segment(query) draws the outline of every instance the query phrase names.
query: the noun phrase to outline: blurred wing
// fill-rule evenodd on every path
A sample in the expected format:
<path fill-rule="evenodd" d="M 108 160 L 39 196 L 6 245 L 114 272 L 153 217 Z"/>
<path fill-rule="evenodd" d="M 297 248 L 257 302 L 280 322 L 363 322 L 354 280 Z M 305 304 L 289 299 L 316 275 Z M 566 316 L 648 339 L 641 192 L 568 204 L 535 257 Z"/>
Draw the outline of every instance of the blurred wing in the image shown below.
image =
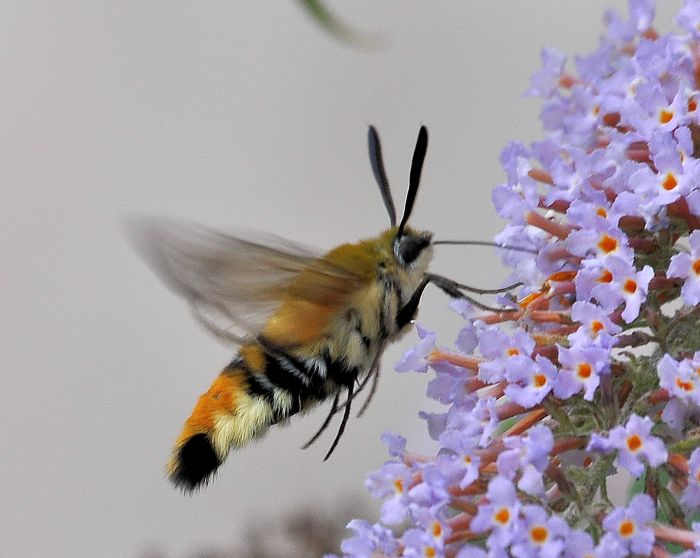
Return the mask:
<path fill-rule="evenodd" d="M 306 320 L 317 321 L 322 314 L 327 320 L 347 302 L 354 291 L 360 284 L 360 279 L 351 272 L 335 266 L 310 250 L 278 237 L 268 236 L 258 241 L 228 235 L 200 226 L 167 220 L 138 220 L 130 224 L 129 233 L 138 252 L 168 286 L 188 301 L 197 319 L 217 336 L 240 343 L 244 338 L 233 329 L 255 336 L 260 333 L 274 314 L 284 305 L 285 324 L 302 323 Z"/>

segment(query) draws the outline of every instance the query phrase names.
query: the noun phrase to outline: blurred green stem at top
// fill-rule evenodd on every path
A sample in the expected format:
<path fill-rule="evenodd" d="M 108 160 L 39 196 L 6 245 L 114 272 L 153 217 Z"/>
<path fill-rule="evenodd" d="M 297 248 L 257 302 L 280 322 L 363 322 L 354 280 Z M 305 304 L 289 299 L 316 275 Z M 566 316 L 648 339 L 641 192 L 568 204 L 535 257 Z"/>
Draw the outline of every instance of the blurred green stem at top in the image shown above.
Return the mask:
<path fill-rule="evenodd" d="M 320 0 L 297 0 L 302 6 L 322 28 L 335 37 L 340 40 L 347 43 L 364 43 L 366 47 L 370 43 L 374 42 L 370 36 L 365 36 L 359 32 L 352 29 L 346 25 L 330 12 Z"/>

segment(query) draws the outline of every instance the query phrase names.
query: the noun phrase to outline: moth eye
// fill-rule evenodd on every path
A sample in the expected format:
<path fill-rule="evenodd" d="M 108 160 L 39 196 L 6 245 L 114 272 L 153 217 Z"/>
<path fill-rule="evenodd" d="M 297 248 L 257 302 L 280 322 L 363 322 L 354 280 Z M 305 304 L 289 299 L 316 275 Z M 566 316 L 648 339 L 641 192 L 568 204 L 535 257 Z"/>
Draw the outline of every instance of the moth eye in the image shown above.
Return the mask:
<path fill-rule="evenodd" d="M 414 236 L 404 235 L 398 240 L 397 247 L 398 256 L 404 265 L 411 264 L 430 243 L 430 237 L 422 236 Z"/>

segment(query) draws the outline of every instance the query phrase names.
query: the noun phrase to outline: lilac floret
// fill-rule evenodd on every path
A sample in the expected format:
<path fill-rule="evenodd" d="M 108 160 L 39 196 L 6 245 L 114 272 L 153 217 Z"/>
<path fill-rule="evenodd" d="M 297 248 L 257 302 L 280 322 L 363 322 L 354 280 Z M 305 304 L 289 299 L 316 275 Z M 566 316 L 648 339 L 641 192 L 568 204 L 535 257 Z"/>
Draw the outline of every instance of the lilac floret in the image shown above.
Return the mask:
<path fill-rule="evenodd" d="M 688 484 L 681 497 L 681 503 L 687 508 L 693 509 L 695 510 L 700 509 L 700 447 L 692 452 L 688 461 L 689 474 L 688 475 Z"/>
<path fill-rule="evenodd" d="M 371 525 L 366 521 L 355 519 L 348 523 L 347 528 L 355 531 L 355 536 L 344 540 L 341 544 L 341 550 L 347 558 L 366 558 L 374 553 L 382 553 L 386 555 L 393 555 L 396 551 L 398 547 L 398 542 L 391 531 L 380 524 Z"/>
<path fill-rule="evenodd" d="M 626 323 L 630 323 L 637 318 L 642 304 L 646 299 L 649 284 L 654 275 L 653 269 L 648 264 L 639 272 L 629 262 L 621 258 L 612 257 L 607 260 L 607 265 L 612 277 L 611 281 L 598 284 L 591 289 L 591 294 L 605 310 L 611 311 L 624 303 L 624 308 L 621 314 Z"/>
<path fill-rule="evenodd" d="M 696 40 L 700 39 L 700 4 L 695 0 L 685 0 L 683 6 L 679 12 L 676 19 L 679 25 L 690 33 Z"/>
<path fill-rule="evenodd" d="M 511 554 L 517 558 L 555 558 L 560 556 L 565 547 L 565 542 L 570 533 L 569 525 L 562 519 L 555 516 L 549 517 L 545 510 L 539 506 L 529 505 L 523 507 L 521 512 L 523 517 L 515 540 L 511 547 Z"/>
<path fill-rule="evenodd" d="M 643 459 L 652 467 L 656 467 L 666 462 L 668 453 L 661 439 L 651 435 L 651 430 L 654 424 L 648 417 L 641 417 L 637 415 L 632 415 L 625 426 L 619 426 L 612 429 L 608 437 L 596 434 L 592 435 L 587 448 L 588 451 L 598 451 L 606 453 L 614 450 L 618 450 L 616 465 L 623 467 L 629 471 L 634 477 L 639 477 L 644 471 Z"/>
<path fill-rule="evenodd" d="M 396 365 L 394 369 L 398 372 L 414 371 L 423 373 L 427 372 L 429 365 L 429 355 L 435 348 L 436 334 L 424 328 L 416 323 L 416 330 L 420 339 L 418 345 L 414 348 L 407 351 Z"/>
<path fill-rule="evenodd" d="M 381 511 L 381 520 L 386 524 L 396 524 L 404 520 L 408 511 L 409 502 L 407 494 L 412 478 L 412 470 L 403 463 L 387 462 L 381 469 L 369 475 L 365 483 L 367 489 L 373 497 L 385 499 Z"/>
<path fill-rule="evenodd" d="M 652 499 L 647 494 L 638 494 L 632 498 L 627 508 L 616 507 L 603 521 L 603 526 L 612 537 L 625 548 L 633 553 L 646 556 L 650 554 L 655 538 L 654 534 L 649 525 L 655 518 L 655 507 Z"/>
<path fill-rule="evenodd" d="M 586 301 L 576 301 L 572 307 L 571 314 L 572 319 L 581 324 L 578 330 L 574 333 L 568 336 L 569 342 L 573 345 L 587 345 L 591 344 L 608 349 L 615 344 L 615 336 L 621 331 L 621 327 L 611 321 L 608 314 L 599 306 Z"/>
<path fill-rule="evenodd" d="M 689 306 L 694 306 L 700 303 L 700 231 L 696 230 L 689 236 L 690 250 L 690 254 L 683 252 L 672 257 L 667 273 L 668 277 L 675 277 L 685 279 L 681 291 L 684 300 Z"/>
<path fill-rule="evenodd" d="M 539 355 L 534 359 L 523 356 L 515 356 L 507 360 L 505 364 L 506 373 L 505 378 L 509 383 L 504 393 L 512 400 L 525 408 L 530 408 L 540 403 L 552 389 L 558 373 L 556 368 L 549 359 Z"/>
<path fill-rule="evenodd" d="M 583 390 L 585 400 L 591 401 L 600 382 L 600 375 L 609 373 L 609 365 L 610 353 L 609 349 L 588 344 L 582 343 L 569 348 L 559 347 L 559 361 L 562 367 L 554 387 L 554 394 L 561 399 L 566 399 Z"/>
<path fill-rule="evenodd" d="M 480 506 L 478 512 L 471 521 L 470 529 L 476 533 L 492 530 L 487 542 L 490 549 L 503 550 L 511 543 L 517 531 L 518 525 L 518 518 L 521 506 L 513 483 L 504 477 L 496 476 L 489 483 L 487 493 L 488 503 Z"/>

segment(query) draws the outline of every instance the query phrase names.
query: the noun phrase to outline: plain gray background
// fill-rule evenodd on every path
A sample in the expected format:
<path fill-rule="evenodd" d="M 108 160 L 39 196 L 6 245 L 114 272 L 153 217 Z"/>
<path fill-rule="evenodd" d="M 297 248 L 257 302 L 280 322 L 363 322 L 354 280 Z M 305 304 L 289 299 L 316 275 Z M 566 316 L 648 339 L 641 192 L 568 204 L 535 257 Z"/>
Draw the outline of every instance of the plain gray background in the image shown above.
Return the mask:
<path fill-rule="evenodd" d="M 180 558 L 198 548 L 233 544 L 250 521 L 279 521 L 298 508 L 316 507 L 320 515 L 354 495 L 364 497 L 363 479 L 387 457 L 378 436 L 389 429 L 408 435 L 412 450 L 433 452 L 417 410 L 435 408 L 423 397 L 428 376 L 394 374 L 393 362 L 417 340 L 413 331 L 385 355 L 380 391 L 364 419 L 352 421 L 332 460 L 322 463 L 331 435 L 306 452 L 298 449 L 325 417 L 325 409 L 272 432 L 263 441 L 232 456 L 209 488 L 188 498 L 173 489 L 162 477 L 170 446 L 193 405 L 234 351 L 210 337 L 192 321 L 184 304 L 161 285 L 127 245 L 119 220 L 140 213 L 181 217 L 229 230 L 263 229 L 322 249 L 378 233 L 388 222 L 371 174 L 366 151 L 366 127 L 374 122 L 383 139 L 385 161 L 398 205 L 402 207 L 413 145 L 420 123 L 429 126 L 431 141 L 412 223 L 445 238 L 491 238 L 502 225 L 491 206 L 490 189 L 504 179 L 497 157 L 509 140 L 541 138 L 538 101 L 521 98 L 545 43 L 570 53 L 590 52 L 603 29 L 602 14 L 611 4 L 626 13 L 625 1 L 334 2 L 329 5 L 347 24 L 380 37 L 381 48 L 359 50 L 328 37 L 293 0 L 272 2 L 1 2 L 0 9 L 0 254 L 3 266 L 0 303 L 1 423 L 0 478 L 0 554 L 7 556 L 137 556 L 154 548 Z M 506 273 L 488 249 L 441 248 L 433 269 L 479 287 L 499 285 Z M 451 345 L 460 325 L 441 293 L 428 292 L 418 320 L 441 333 L 442 345 Z M 666 31 L 680 2 L 663 3 L 657 28 Z"/>

